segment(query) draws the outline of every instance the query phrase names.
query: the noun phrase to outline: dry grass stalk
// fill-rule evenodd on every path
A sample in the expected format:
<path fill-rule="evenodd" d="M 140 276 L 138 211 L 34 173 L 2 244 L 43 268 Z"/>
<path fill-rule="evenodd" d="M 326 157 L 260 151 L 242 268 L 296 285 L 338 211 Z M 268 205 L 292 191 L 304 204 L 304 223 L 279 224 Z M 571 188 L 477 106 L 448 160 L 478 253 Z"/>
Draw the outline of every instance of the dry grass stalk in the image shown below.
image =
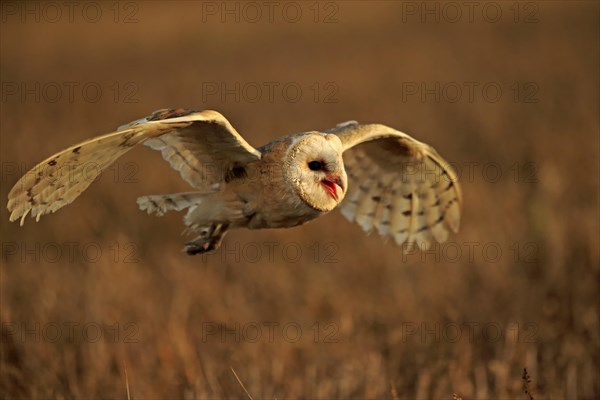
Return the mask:
<path fill-rule="evenodd" d="M 526 368 L 524 368 L 522 377 L 523 383 L 523 390 L 526 395 L 528 400 L 534 400 L 534 398 L 530 387 L 531 381 L 531 379 L 528 373 Z"/>
<path fill-rule="evenodd" d="M 253 400 L 252 396 L 250 394 L 242 382 L 233 368 L 233 367 L 230 366 L 230 368 L 235 377 L 237 381 L 244 391 L 250 400 Z"/>

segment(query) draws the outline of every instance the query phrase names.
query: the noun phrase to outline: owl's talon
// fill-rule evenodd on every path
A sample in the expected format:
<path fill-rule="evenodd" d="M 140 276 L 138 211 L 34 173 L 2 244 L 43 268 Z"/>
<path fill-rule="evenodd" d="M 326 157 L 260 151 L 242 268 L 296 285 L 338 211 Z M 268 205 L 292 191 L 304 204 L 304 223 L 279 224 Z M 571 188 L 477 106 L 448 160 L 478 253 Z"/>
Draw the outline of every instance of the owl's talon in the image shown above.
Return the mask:
<path fill-rule="evenodd" d="M 211 242 L 203 239 L 203 240 L 188 241 L 185 245 L 184 251 L 189 255 L 193 255 L 205 253 L 214 250 L 215 246 L 211 246 Z"/>
<path fill-rule="evenodd" d="M 224 236 L 225 236 L 228 224 L 214 224 L 207 229 L 203 229 L 198 237 L 191 241 L 185 243 L 184 251 L 189 255 L 194 255 L 209 252 L 217 249 L 222 242 Z"/>
<path fill-rule="evenodd" d="M 201 254 L 209 251 L 211 250 L 207 245 L 206 247 L 192 243 L 186 243 L 185 249 L 184 250 L 188 255 L 192 255 Z"/>

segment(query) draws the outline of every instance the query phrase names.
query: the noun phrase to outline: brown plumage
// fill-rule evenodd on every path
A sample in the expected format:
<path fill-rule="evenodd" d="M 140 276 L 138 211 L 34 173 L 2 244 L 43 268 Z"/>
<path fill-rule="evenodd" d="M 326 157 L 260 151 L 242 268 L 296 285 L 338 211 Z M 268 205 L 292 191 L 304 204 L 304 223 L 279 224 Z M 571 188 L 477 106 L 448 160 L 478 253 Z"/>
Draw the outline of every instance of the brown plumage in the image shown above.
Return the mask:
<path fill-rule="evenodd" d="M 168 211 L 187 211 L 184 220 L 187 232 L 198 236 L 185 247 L 190 255 L 218 248 L 228 229 L 243 227 L 251 229 L 293 227 L 312 220 L 338 207 L 348 220 L 355 221 L 368 233 L 376 229 L 382 237 L 392 237 L 397 244 L 414 243 L 425 249 L 434 241 L 445 242 L 449 231 L 458 232 L 460 217 L 461 195 L 457 177 L 434 149 L 403 133 L 383 125 L 348 122 L 324 132 L 312 131 L 285 136 L 257 149 L 251 147 L 220 113 L 210 110 L 198 112 L 184 109 L 157 110 L 150 116 L 120 127 L 118 131 L 91 139 L 60 152 L 43 161 L 20 179 L 8 194 L 8 207 L 11 222 L 20 219 L 21 226 L 29 213 L 37 222 L 42 215 L 53 212 L 70 203 L 92 182 L 84 173 L 91 162 L 100 170 L 105 169 L 134 146 L 142 143 L 161 152 L 163 157 L 196 191 L 174 194 L 145 196 L 138 199 L 139 209 L 160 215 Z"/>

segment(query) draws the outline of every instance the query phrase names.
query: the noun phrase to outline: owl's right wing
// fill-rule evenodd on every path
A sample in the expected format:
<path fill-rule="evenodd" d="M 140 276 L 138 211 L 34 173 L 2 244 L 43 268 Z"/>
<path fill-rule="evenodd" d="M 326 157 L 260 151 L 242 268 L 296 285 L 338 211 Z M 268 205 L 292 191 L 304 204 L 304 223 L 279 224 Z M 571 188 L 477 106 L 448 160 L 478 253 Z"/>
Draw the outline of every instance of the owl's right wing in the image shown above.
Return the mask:
<path fill-rule="evenodd" d="M 457 232 L 459 228 L 462 197 L 457 177 L 448 164 L 432 147 L 415 139 L 404 133 L 380 124 L 360 124 L 353 121 L 342 124 L 326 133 L 336 134 L 340 139 L 344 149 L 344 164 L 349 179 L 348 190 L 344 200 L 340 206 L 342 214 L 350 221 L 355 221 L 367 232 L 371 232 L 375 227 L 382 237 L 392 237 L 398 245 L 415 243 L 422 249 L 428 248 L 433 241 L 444 242 L 447 238 L 449 231 Z"/>
<path fill-rule="evenodd" d="M 7 209 L 11 212 L 9 220 L 14 221 L 20 218 L 21 226 L 28 213 L 37 220 L 43 215 L 53 212 L 70 203 L 84 190 L 94 181 L 89 176 L 90 167 L 94 169 L 94 176 L 109 166 L 134 146 L 143 143 L 153 149 L 161 151 L 163 158 L 192 186 L 201 190 L 215 190 L 232 169 L 260 159 L 261 153 L 245 141 L 242 137 L 219 112 L 208 110 L 198 112 L 184 109 L 157 110 L 150 116 L 121 127 L 118 131 L 94 138 L 68 148 L 41 162 L 18 181 L 9 193 Z"/>

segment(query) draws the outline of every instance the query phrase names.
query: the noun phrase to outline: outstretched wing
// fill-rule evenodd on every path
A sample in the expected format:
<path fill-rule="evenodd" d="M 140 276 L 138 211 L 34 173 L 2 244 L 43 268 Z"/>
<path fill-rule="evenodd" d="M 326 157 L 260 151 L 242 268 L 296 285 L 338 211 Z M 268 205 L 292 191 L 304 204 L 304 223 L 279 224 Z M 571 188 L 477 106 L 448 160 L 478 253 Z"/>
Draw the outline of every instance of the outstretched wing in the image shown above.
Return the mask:
<path fill-rule="evenodd" d="M 37 220 L 43 215 L 53 212 L 70 203 L 84 190 L 89 186 L 96 176 L 134 146 L 142 143 L 162 152 L 163 157 L 188 183 L 199 189 L 214 190 L 230 170 L 261 158 L 261 153 L 246 142 L 241 136 L 220 113 L 208 110 L 198 112 L 182 109 L 158 110 L 150 116 L 119 128 L 116 132 L 97 137 L 70 147 L 41 162 L 18 181 L 9 193 L 7 209 L 11 212 L 10 221 L 21 219 L 21 226 L 28 213 Z M 90 169 L 96 172 L 90 175 Z"/>
<path fill-rule="evenodd" d="M 382 237 L 392 237 L 398 245 L 407 244 L 416 244 L 422 249 L 428 248 L 433 241 L 443 242 L 447 239 L 449 230 L 456 233 L 459 228 L 461 203 L 461 193 L 457 178 L 445 160 L 431 147 L 403 133 L 386 126 L 377 124 L 362 125 L 352 121 L 341 125 L 327 132 L 335 134 L 340 138 L 344 147 L 344 162 L 349 181 L 346 197 L 340 206 L 342 214 L 350 221 L 355 221 L 369 234 L 375 227 Z"/>

